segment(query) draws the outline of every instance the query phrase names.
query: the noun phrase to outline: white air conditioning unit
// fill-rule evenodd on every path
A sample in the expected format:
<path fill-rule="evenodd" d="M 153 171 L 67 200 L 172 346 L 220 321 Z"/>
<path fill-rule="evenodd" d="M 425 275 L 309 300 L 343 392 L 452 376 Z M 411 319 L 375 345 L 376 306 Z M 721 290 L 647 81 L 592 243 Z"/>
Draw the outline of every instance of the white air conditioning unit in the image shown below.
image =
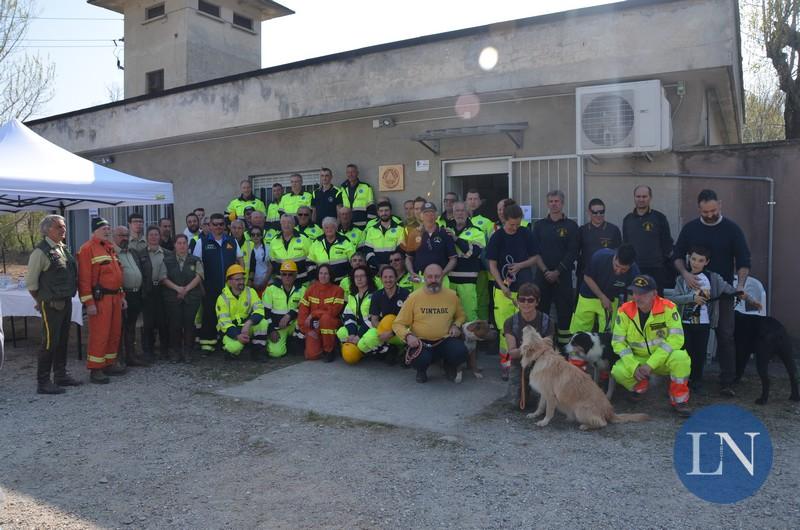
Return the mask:
<path fill-rule="evenodd" d="M 671 149 L 672 133 L 670 107 L 659 80 L 644 81 L 597 86 L 582 87 L 576 88 L 576 147 L 578 155 L 597 155 L 665 151 Z"/>

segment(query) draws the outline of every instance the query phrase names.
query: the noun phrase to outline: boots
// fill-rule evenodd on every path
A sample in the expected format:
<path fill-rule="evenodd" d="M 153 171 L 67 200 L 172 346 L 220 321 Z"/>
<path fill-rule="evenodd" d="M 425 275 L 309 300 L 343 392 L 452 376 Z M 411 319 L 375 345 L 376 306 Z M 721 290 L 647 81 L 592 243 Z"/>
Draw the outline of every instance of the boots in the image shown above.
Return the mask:
<path fill-rule="evenodd" d="M 91 383 L 100 384 L 108 384 L 110 381 L 109 377 L 104 373 L 102 369 L 91 369 L 90 379 Z"/>
<path fill-rule="evenodd" d="M 37 385 L 37 394 L 45 394 L 52 395 L 61 394 L 65 393 L 65 389 L 55 384 L 49 380 L 44 382 Z"/>

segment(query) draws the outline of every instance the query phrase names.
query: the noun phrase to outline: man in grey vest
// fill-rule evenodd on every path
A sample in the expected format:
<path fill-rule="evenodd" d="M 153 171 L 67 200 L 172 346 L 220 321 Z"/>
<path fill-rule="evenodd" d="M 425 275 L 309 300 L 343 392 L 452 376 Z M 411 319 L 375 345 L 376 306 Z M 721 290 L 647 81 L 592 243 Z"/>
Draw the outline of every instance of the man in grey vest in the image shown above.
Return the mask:
<path fill-rule="evenodd" d="M 34 249 L 29 258 L 26 285 L 36 303 L 36 307 L 42 316 L 42 346 L 38 355 L 37 380 L 37 393 L 42 394 L 63 394 L 65 386 L 77 386 L 81 383 L 69 375 L 66 367 L 67 347 L 72 311 L 72 299 L 77 289 L 77 264 L 64 242 L 66 235 L 66 226 L 64 217 L 57 215 L 47 215 L 40 223 L 40 229 L 43 239 Z M 51 370 L 54 376 L 51 381 Z"/>

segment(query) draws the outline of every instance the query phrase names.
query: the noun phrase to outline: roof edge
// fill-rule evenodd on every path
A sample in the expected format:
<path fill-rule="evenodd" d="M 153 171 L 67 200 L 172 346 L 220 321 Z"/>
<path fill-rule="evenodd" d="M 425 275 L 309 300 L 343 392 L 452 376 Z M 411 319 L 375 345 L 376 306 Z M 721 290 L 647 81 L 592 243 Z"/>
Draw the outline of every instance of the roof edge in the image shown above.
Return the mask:
<path fill-rule="evenodd" d="M 25 122 L 30 127 L 57 120 L 65 119 L 130 104 L 138 103 L 202 88 L 303 68 L 336 61 L 344 61 L 375 53 L 379 53 L 421 45 L 488 33 L 493 29 L 504 26 L 520 27 L 548 23 L 581 16 L 591 16 L 628 10 L 653 5 L 675 3 L 684 0 L 619 0 L 615 2 L 571 10 L 500 22 L 423 36 L 346 51 L 241 73 L 173 88 L 154 94 L 143 95 L 59 114 L 36 119 Z"/>

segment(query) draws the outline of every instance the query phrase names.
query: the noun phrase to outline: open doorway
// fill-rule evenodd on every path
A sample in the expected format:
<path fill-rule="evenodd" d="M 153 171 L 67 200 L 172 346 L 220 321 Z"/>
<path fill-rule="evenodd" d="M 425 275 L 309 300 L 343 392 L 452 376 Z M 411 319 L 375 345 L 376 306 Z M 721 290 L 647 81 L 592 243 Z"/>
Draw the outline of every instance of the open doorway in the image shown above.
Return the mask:
<path fill-rule="evenodd" d="M 453 189 L 458 193 L 461 200 L 464 200 L 468 190 L 473 189 L 477 189 L 480 193 L 483 203 L 478 213 L 490 219 L 495 222 L 497 221 L 496 206 L 499 201 L 508 197 L 508 173 L 500 174 L 472 175 L 455 178 L 461 185 L 461 190 Z"/>
<path fill-rule="evenodd" d="M 509 157 L 495 157 L 479 159 L 443 161 L 442 165 L 443 183 L 443 190 L 456 192 L 461 200 L 464 200 L 467 190 L 475 188 L 480 192 L 483 203 L 478 213 L 494 221 L 497 221 L 496 208 L 498 201 L 509 196 Z"/>

